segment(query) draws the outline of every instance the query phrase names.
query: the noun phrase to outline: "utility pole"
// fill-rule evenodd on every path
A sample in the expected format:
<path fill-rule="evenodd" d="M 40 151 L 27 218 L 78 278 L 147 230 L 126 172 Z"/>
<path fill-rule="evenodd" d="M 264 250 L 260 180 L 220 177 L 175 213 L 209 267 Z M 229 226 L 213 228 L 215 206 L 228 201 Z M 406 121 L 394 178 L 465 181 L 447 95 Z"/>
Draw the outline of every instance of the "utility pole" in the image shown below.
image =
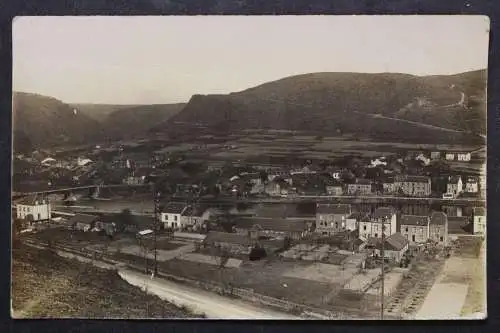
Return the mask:
<path fill-rule="evenodd" d="M 157 231 L 159 226 L 160 216 L 160 210 L 159 206 L 160 202 L 160 192 L 156 191 L 154 193 L 154 218 L 153 229 L 153 233 L 154 261 L 154 275 L 156 276 L 158 272 L 157 261 Z"/>
<path fill-rule="evenodd" d="M 380 320 L 384 320 L 384 296 L 385 289 L 384 291 L 385 277 L 385 217 L 382 221 L 382 238 L 381 255 L 382 259 L 381 270 L 381 303 L 380 312 L 381 310 L 380 316 Z"/>

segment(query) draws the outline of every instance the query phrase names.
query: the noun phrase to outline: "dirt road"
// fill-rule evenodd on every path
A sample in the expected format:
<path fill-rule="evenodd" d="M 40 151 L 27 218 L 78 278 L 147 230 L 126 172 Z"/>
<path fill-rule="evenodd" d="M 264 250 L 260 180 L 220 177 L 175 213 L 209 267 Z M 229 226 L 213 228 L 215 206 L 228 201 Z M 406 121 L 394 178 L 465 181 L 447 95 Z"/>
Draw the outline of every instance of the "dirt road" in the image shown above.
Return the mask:
<path fill-rule="evenodd" d="M 205 313 L 208 318 L 221 319 L 300 319 L 300 318 L 247 304 L 238 300 L 227 298 L 201 290 L 192 288 L 165 280 L 161 279 L 153 279 L 149 276 L 129 270 L 120 270 L 119 275 L 125 280 L 131 284 L 153 293 L 163 299 L 177 305 L 184 305 L 196 313 Z"/>

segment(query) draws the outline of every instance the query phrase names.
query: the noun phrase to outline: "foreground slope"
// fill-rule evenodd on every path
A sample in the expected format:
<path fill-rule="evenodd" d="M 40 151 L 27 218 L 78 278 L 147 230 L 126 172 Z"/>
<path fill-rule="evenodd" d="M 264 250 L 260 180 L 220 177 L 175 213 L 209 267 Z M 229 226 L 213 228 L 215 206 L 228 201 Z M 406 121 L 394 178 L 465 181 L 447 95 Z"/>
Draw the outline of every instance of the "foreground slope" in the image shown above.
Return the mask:
<path fill-rule="evenodd" d="M 97 268 L 91 265 L 62 258 L 46 250 L 38 250 L 21 244 L 21 247 L 13 249 L 12 280 L 12 306 L 13 316 L 17 318 L 55 318 L 68 317 L 91 318 L 186 318 L 195 316 L 179 308 L 154 296 L 146 294 L 138 288 L 127 283 L 115 272 Z"/>

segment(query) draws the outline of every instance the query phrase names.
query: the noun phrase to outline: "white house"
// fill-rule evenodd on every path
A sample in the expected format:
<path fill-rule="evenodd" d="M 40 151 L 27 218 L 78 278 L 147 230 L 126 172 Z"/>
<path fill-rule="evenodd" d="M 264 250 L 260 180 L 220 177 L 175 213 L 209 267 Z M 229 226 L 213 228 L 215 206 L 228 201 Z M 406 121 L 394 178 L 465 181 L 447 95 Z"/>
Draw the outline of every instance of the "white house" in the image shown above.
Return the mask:
<path fill-rule="evenodd" d="M 471 153 L 469 152 L 459 152 L 461 153 L 457 153 L 457 161 L 462 161 L 469 162 L 471 159 Z"/>
<path fill-rule="evenodd" d="M 179 229 L 183 226 L 181 224 L 181 220 L 182 214 L 187 210 L 188 206 L 182 203 L 170 202 L 162 209 L 161 216 L 161 221 L 164 225 L 165 228 Z"/>
<path fill-rule="evenodd" d="M 359 221 L 359 235 L 365 239 L 372 238 L 382 238 L 382 231 L 386 237 L 396 233 L 397 223 L 396 213 L 394 209 L 390 207 L 379 207 L 369 218 Z"/>
<path fill-rule="evenodd" d="M 486 210 L 481 207 L 477 207 L 473 209 L 473 230 L 474 234 L 478 234 L 483 235 L 486 233 Z"/>
<path fill-rule="evenodd" d="M 465 185 L 465 192 L 472 193 L 478 193 L 479 191 L 479 181 L 478 177 L 474 177 L 470 176 L 472 177 L 467 177 Z"/>
<path fill-rule="evenodd" d="M 50 219 L 51 215 L 51 206 L 50 202 L 46 199 L 33 197 L 28 197 L 16 203 L 17 218 L 24 219 L 35 222 L 42 221 L 46 221 Z"/>
<path fill-rule="evenodd" d="M 214 210 L 198 205 L 194 206 L 189 206 L 182 212 L 180 220 L 180 224 L 181 228 L 191 228 L 194 230 L 200 229 L 204 222 L 208 221 Z"/>
<path fill-rule="evenodd" d="M 448 178 L 447 189 L 447 194 L 451 194 L 455 197 L 457 197 L 463 190 L 463 183 L 461 177 L 462 176 L 451 176 Z"/>
<path fill-rule="evenodd" d="M 453 153 L 446 153 L 445 158 L 448 161 L 453 161 L 455 158 L 455 154 Z"/>

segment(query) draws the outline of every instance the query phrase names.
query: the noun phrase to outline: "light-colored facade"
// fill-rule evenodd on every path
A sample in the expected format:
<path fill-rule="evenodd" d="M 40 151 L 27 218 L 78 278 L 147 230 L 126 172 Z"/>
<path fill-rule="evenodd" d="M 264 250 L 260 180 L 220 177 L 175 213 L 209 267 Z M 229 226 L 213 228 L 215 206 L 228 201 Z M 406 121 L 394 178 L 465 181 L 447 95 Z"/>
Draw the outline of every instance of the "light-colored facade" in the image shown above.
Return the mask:
<path fill-rule="evenodd" d="M 470 193 L 478 193 L 479 191 L 479 181 L 477 177 L 468 177 L 465 184 L 465 192 Z"/>
<path fill-rule="evenodd" d="M 24 219 L 29 220 L 34 222 L 50 220 L 51 216 L 51 205 L 49 201 L 45 199 L 35 200 L 37 199 L 28 199 L 22 201 L 16 205 L 16 215 L 18 219 Z"/>
<path fill-rule="evenodd" d="M 341 231 L 346 230 L 347 225 L 346 222 L 347 218 L 351 215 L 351 206 L 339 204 L 340 205 L 323 205 L 321 204 L 317 206 L 316 223 L 316 227 L 315 231 L 322 235 L 333 235 Z"/>
<path fill-rule="evenodd" d="M 484 235 L 486 232 L 486 210 L 483 208 L 474 208 L 473 213 L 473 230 L 474 234 Z"/>
<path fill-rule="evenodd" d="M 341 196 L 343 193 L 343 189 L 341 185 L 326 185 L 326 191 L 327 195 L 336 196 Z"/>
<path fill-rule="evenodd" d="M 447 194 L 452 194 L 456 198 L 459 194 L 463 192 L 463 184 L 462 180 L 460 176 L 450 176 L 448 180 L 447 187 Z"/>
<path fill-rule="evenodd" d="M 401 233 L 411 244 L 415 244 L 424 243 L 428 241 L 429 237 L 429 232 L 430 220 L 429 216 L 403 215 L 401 218 L 401 223 L 400 227 Z"/>
<path fill-rule="evenodd" d="M 445 158 L 448 161 L 453 161 L 455 158 L 455 154 L 453 153 L 446 153 Z"/>
<path fill-rule="evenodd" d="M 372 216 L 366 219 L 359 221 L 359 235 L 365 239 L 370 238 L 382 238 L 382 232 L 384 232 L 385 236 L 388 237 L 396 232 L 397 224 L 397 219 L 395 211 L 393 209 L 384 207 L 385 208 L 378 208 Z"/>
<path fill-rule="evenodd" d="M 360 179 L 355 182 L 357 183 L 349 184 L 347 186 L 347 194 L 350 195 L 368 195 L 372 194 L 372 185 L 370 181 L 364 179 Z"/>
<path fill-rule="evenodd" d="M 457 161 L 461 161 L 468 162 L 471 160 L 471 153 L 457 153 Z"/>
<path fill-rule="evenodd" d="M 429 239 L 445 247 L 448 243 L 448 222 L 447 215 L 442 212 L 433 212 L 430 217 L 429 232 Z"/>
<path fill-rule="evenodd" d="M 429 177 L 417 176 L 401 176 L 395 178 L 395 184 L 396 192 L 400 192 L 405 195 L 417 197 L 426 197 L 431 195 L 431 180 Z"/>
<path fill-rule="evenodd" d="M 182 221 L 182 215 L 189 206 L 178 203 L 170 203 L 165 207 L 161 213 L 161 221 L 164 225 L 165 228 L 170 228 L 175 230 L 183 228 Z M 186 222 L 186 220 L 183 221 Z"/>

